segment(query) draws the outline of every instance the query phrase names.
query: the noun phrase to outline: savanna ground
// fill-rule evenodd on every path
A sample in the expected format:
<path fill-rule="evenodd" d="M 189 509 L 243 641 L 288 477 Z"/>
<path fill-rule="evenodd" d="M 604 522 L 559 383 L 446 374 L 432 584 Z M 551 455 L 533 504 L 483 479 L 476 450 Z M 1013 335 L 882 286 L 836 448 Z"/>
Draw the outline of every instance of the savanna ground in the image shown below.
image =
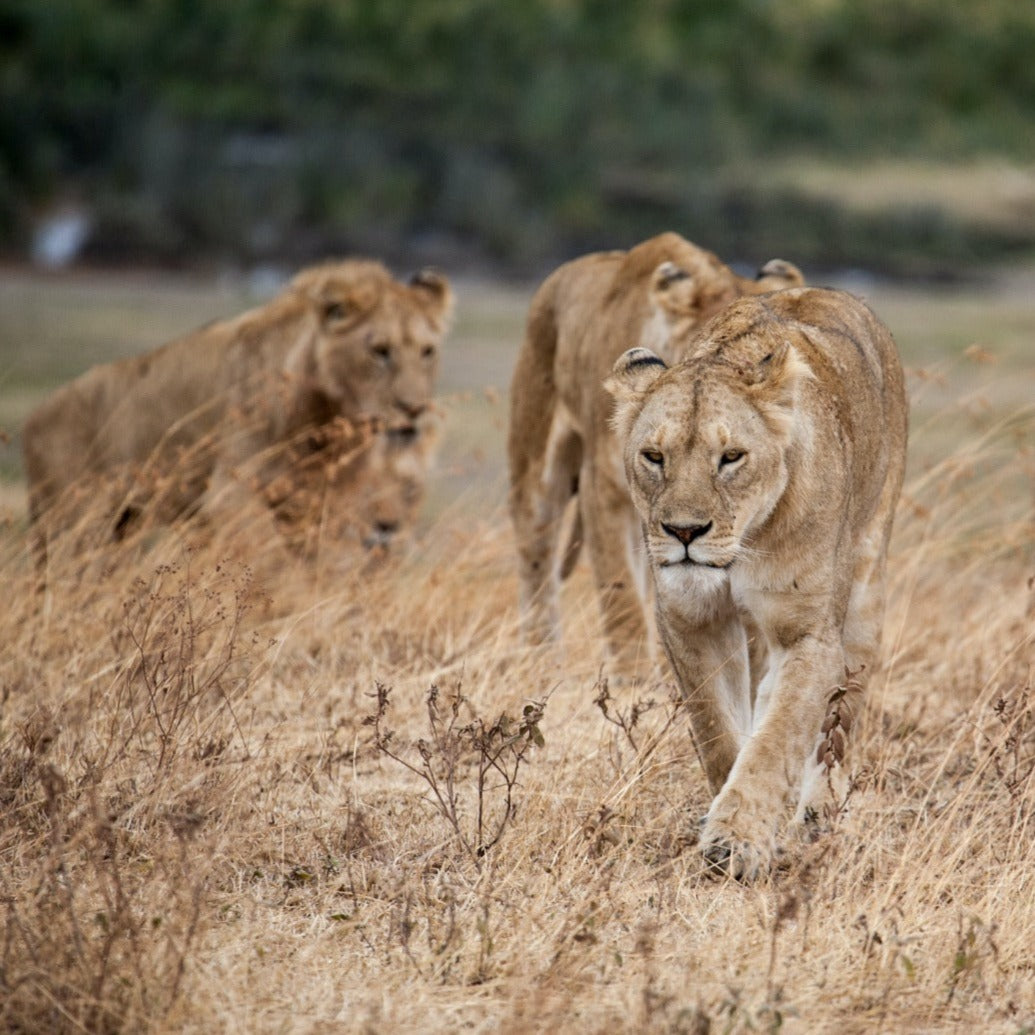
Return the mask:
<path fill-rule="evenodd" d="M 24 415 L 49 387 L 95 362 L 147 346 L 250 303 L 238 286 L 134 276 L 0 274 L 0 423 L 13 437 L 3 456 L 0 695 L 0 1027 L 12 1031 L 674 1031 L 1035 1031 L 1035 612 L 1035 271 L 1023 270 L 952 290 L 860 285 L 897 336 L 909 373 L 912 460 L 894 534 L 884 668 L 873 681 L 864 718 L 853 732 L 853 795 L 833 834 L 813 845 L 791 846 L 774 877 L 749 887 L 708 876 L 694 849 L 694 829 L 709 797 L 666 671 L 647 685 L 604 693 L 595 601 L 583 567 L 566 586 L 564 656 L 550 657 L 521 645 L 503 466 L 504 396 L 530 290 L 461 282 L 457 327 L 447 348 L 442 383 L 445 429 L 441 460 L 415 543 L 380 565 L 260 577 L 262 542 L 193 546 L 182 529 L 122 549 L 56 557 L 45 594 L 34 595 L 15 439 Z"/>

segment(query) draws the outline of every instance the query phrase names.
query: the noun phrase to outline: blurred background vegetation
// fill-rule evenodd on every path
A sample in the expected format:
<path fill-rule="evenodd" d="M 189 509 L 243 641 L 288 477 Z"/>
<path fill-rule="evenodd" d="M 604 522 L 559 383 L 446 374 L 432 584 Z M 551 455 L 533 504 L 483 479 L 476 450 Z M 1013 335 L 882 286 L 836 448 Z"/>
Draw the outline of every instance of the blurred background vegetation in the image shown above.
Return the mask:
<path fill-rule="evenodd" d="M 3 0 L 0 10 L 0 255 L 23 257 L 48 216 L 72 211 L 82 221 L 85 261 L 168 265 L 298 263 L 329 254 L 353 252 L 528 276 L 587 249 L 622 246 L 670 227 L 734 260 L 757 261 L 778 254 L 814 268 L 852 266 L 898 275 L 946 276 L 1032 252 L 1035 241 L 1035 3 L 1004 0 L 566 0 Z"/>

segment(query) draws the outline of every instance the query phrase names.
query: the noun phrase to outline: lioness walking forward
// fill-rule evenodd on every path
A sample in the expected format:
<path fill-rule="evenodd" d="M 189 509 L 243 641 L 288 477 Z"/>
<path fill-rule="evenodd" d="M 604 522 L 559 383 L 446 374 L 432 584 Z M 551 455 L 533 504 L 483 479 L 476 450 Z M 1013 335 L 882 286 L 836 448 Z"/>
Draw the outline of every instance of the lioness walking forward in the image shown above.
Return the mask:
<path fill-rule="evenodd" d="M 653 575 L 659 631 L 688 704 L 695 743 L 714 796 L 702 828 L 701 847 L 708 860 L 750 880 L 771 866 L 777 820 L 785 803 L 797 803 L 797 820 L 805 819 L 837 781 L 847 731 L 861 690 L 877 658 L 883 620 L 887 547 L 906 460 L 907 409 L 901 368 L 892 335 L 860 300 L 840 291 L 800 288 L 736 302 L 679 344 L 686 361 L 672 367 L 650 349 L 634 348 L 619 358 L 607 386 L 617 400 L 614 420 Z M 751 683 L 747 637 L 756 630 L 765 642 L 768 666 L 756 686 Z"/>

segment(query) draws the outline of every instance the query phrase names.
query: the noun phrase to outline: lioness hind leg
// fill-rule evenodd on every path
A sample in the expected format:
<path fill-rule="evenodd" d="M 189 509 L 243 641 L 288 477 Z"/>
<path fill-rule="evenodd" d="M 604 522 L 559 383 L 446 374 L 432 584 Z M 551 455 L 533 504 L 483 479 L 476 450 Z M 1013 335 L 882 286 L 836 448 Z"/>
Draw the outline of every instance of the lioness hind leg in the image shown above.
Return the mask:
<path fill-rule="evenodd" d="M 558 544 L 565 507 L 577 490 L 582 451 L 581 441 L 575 431 L 556 418 L 544 455 L 530 462 L 519 479 L 512 485 L 509 502 L 518 553 L 522 626 L 526 642 L 533 644 L 553 642 L 560 636 Z"/>
<path fill-rule="evenodd" d="M 635 681 L 648 675 L 652 662 L 650 628 L 647 618 L 647 562 L 641 540 L 640 524 L 628 496 L 628 490 L 602 471 L 600 463 L 584 465 L 580 483 L 580 510 L 583 518 L 585 539 L 600 603 L 604 632 L 608 647 L 610 674 L 620 680 Z"/>

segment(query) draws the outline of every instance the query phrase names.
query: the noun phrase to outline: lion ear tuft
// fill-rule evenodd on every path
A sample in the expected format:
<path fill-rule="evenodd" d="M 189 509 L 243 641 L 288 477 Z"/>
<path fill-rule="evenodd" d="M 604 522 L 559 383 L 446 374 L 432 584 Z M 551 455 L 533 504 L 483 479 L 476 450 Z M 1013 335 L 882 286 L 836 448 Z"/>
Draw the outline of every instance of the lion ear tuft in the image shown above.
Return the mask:
<path fill-rule="evenodd" d="M 698 285 L 690 272 L 670 260 L 660 264 L 652 274 L 649 291 L 650 304 L 670 318 L 677 317 L 694 309 L 697 301 L 698 293 Z"/>
<path fill-rule="evenodd" d="M 656 268 L 652 276 L 652 289 L 656 291 L 665 291 L 671 288 L 674 284 L 691 279 L 691 273 L 671 261 L 665 261 Z"/>
<path fill-rule="evenodd" d="M 806 283 L 804 276 L 799 268 L 791 262 L 781 259 L 770 259 L 757 272 L 755 279 L 758 289 L 764 291 L 770 291 L 802 286 Z"/>
<path fill-rule="evenodd" d="M 327 268 L 315 268 L 302 271 L 292 282 L 293 289 L 301 294 L 312 307 L 321 325 L 334 332 L 343 332 L 359 322 L 377 305 L 379 290 L 378 284 L 372 277 L 352 274 L 344 275 L 339 269 Z"/>
<path fill-rule="evenodd" d="M 624 352 L 614 364 L 611 374 L 604 383 L 604 387 L 614 398 L 614 410 L 610 422 L 621 442 L 627 436 L 646 393 L 667 368 L 666 362 L 648 348 L 638 347 Z"/>
<path fill-rule="evenodd" d="M 814 373 L 806 361 L 787 339 L 783 339 L 754 365 L 741 370 L 744 381 L 750 388 L 764 413 L 768 414 L 774 424 L 780 425 L 788 418 L 794 409 L 798 391 L 803 382 L 814 378 Z"/>
<path fill-rule="evenodd" d="M 432 268 L 425 267 L 411 275 L 409 282 L 410 286 L 423 289 L 437 296 L 442 296 L 448 293 L 450 289 L 447 279 Z"/>
<path fill-rule="evenodd" d="M 340 290 L 330 290 L 324 289 L 314 300 L 321 323 L 327 327 L 339 331 L 343 330 L 360 320 L 369 306 L 364 304 L 364 300 L 360 295 Z"/>
<path fill-rule="evenodd" d="M 614 364 L 611 374 L 604 383 L 604 388 L 618 400 L 636 398 L 644 394 L 663 372 L 668 369 L 664 360 L 650 349 L 638 347 L 625 351 Z"/>
<path fill-rule="evenodd" d="M 430 268 L 423 268 L 412 275 L 409 282 L 409 286 L 424 295 L 431 304 L 438 320 L 445 324 L 451 319 L 453 308 L 453 294 L 448 279 L 436 271 Z"/>

